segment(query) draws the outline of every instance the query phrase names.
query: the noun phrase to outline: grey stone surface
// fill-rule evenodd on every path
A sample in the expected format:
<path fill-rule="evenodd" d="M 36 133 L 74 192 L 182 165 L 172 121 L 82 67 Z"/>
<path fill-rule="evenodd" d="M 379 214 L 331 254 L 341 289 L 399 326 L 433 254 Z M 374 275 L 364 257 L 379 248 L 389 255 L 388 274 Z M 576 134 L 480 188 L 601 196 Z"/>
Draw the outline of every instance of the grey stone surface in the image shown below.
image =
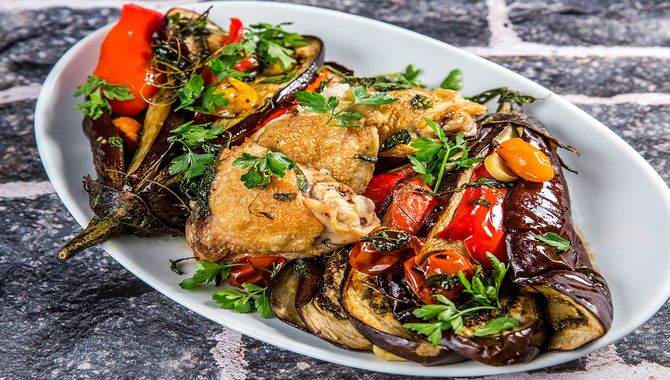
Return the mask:
<path fill-rule="evenodd" d="M 46 10 L 32 10 L 0 13 L 0 90 L 13 86 L 31 83 L 41 83 L 51 67 L 70 46 L 93 31 L 118 18 L 119 10 L 103 8 L 95 9 L 74 10 L 67 8 L 50 8 Z"/>
<path fill-rule="evenodd" d="M 595 57 L 573 58 L 549 57 L 494 57 L 487 58 L 539 83 L 560 94 L 579 94 L 598 97 L 608 97 L 623 93 L 670 92 L 670 65 L 666 59 L 645 57 L 639 58 L 609 58 Z"/>
<path fill-rule="evenodd" d="M 388 0 L 371 0 L 367 1 L 345 0 L 295 0 L 290 2 L 316 6 L 338 10 L 383 21 L 416 31 L 445 41 L 458 46 L 480 46 L 487 45 L 490 35 L 486 18 L 488 11 L 484 0 L 452 0 L 448 2 L 443 1 L 415 0 L 410 1 Z"/>
<path fill-rule="evenodd" d="M 650 0 L 638 1 L 634 0 L 614 1 L 558 0 L 550 1 L 538 0 L 508 0 L 509 10 L 509 17 L 515 31 L 524 41 L 560 45 L 581 45 L 670 46 L 670 3 L 663 0 Z"/>
<path fill-rule="evenodd" d="M 33 130 L 33 117 L 35 101 L 22 101 L 8 104 L 0 104 L 0 183 L 14 181 L 20 181 L 40 179 L 47 179 L 36 148 Z"/>
<path fill-rule="evenodd" d="M 654 168 L 669 185 L 670 183 L 670 105 L 660 105 L 654 106 L 650 105 L 619 104 L 615 105 L 577 105 L 612 129 L 627 142 L 635 148 Z"/>
<path fill-rule="evenodd" d="M 209 351 L 216 333 L 221 327 L 185 309 L 153 290 L 105 255 L 101 249 L 95 249 L 67 263 L 59 262 L 54 254 L 62 243 L 80 229 L 55 195 L 45 195 L 36 199 L 0 200 L 0 223 L 4 226 L 0 238 L 0 296 L 2 300 L 0 311 L 0 340 L 0 378 L 16 379 L 31 378 L 49 379 L 84 378 L 213 378 L 217 371 Z"/>

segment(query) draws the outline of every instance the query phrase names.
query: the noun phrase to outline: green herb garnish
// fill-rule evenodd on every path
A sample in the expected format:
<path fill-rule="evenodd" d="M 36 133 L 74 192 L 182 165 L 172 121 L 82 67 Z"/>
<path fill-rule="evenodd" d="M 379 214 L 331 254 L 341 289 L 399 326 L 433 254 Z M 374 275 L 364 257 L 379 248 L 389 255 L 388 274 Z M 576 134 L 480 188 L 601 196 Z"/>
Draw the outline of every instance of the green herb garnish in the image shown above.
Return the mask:
<path fill-rule="evenodd" d="M 176 90 L 176 95 L 180 102 L 179 106 L 175 108 L 175 112 L 181 109 L 206 114 L 211 114 L 215 113 L 217 107 L 228 105 L 229 101 L 222 93 L 216 93 L 216 86 L 209 86 L 205 87 L 203 78 L 199 75 L 195 74 L 190 77 L 188 82 L 182 87 Z M 200 105 L 196 105 L 199 101 Z"/>
<path fill-rule="evenodd" d="M 107 141 L 110 146 L 111 146 L 119 148 L 123 148 L 123 140 L 121 137 L 117 136 L 113 136 L 109 138 L 108 139 Z"/>
<path fill-rule="evenodd" d="M 224 54 L 209 61 L 207 65 L 209 69 L 216 77 L 218 82 L 219 82 L 226 78 L 242 79 L 247 77 L 251 74 L 244 72 L 235 70 L 234 68 L 236 64 L 246 57 L 245 55 L 236 51 L 230 52 L 228 55 L 224 50 Z"/>
<path fill-rule="evenodd" d="M 453 69 L 448 75 L 440 84 L 440 88 L 454 90 L 459 91 L 462 87 L 462 80 L 463 76 L 461 71 L 457 69 Z"/>
<path fill-rule="evenodd" d="M 269 299 L 269 292 L 268 288 L 255 285 L 251 283 L 242 283 L 243 290 L 235 289 L 225 289 L 213 294 L 212 299 L 219 304 L 222 309 L 233 310 L 240 313 L 249 313 L 257 311 L 260 317 L 266 319 L 272 317 L 273 314 Z"/>
<path fill-rule="evenodd" d="M 87 98 L 84 102 L 74 105 L 74 108 L 81 110 L 84 115 L 90 117 L 93 121 L 102 117 L 104 110 L 111 113 L 111 106 L 108 100 L 116 100 L 121 101 L 135 99 L 134 95 L 130 93 L 130 88 L 126 86 L 122 85 L 111 84 L 104 80 L 94 75 L 88 77 L 87 81 L 75 89 L 74 96 L 77 97 L 83 95 Z"/>
<path fill-rule="evenodd" d="M 332 96 L 327 99 L 319 93 L 307 92 L 302 91 L 293 93 L 295 98 L 304 109 L 319 114 L 328 114 L 331 116 L 325 124 L 340 127 L 358 127 L 359 125 L 352 123 L 360 120 L 363 116 L 359 113 L 350 111 L 354 106 L 359 105 L 376 106 L 393 103 L 396 99 L 382 92 L 377 92 L 369 95 L 364 87 L 352 87 L 351 92 L 354 97 L 354 101 L 337 111 L 340 102 L 336 97 Z M 332 121 L 338 121 L 334 124 L 331 124 Z"/>
<path fill-rule="evenodd" d="M 424 284 L 429 287 L 436 289 L 451 290 L 462 283 L 457 275 L 440 273 L 442 274 L 437 274 L 427 277 Z"/>
<path fill-rule="evenodd" d="M 401 130 L 396 132 L 395 132 L 390 135 L 384 140 L 380 146 L 379 151 L 382 152 L 388 150 L 397 145 L 404 144 L 409 144 L 411 141 L 411 137 L 410 133 L 406 130 Z"/>
<path fill-rule="evenodd" d="M 388 251 L 397 250 L 402 248 L 411 241 L 411 235 L 406 232 L 392 229 L 390 228 L 382 228 L 360 239 L 361 242 L 368 242 L 376 249 L 380 251 Z"/>
<path fill-rule="evenodd" d="M 570 249 L 571 247 L 570 241 L 553 232 L 550 232 L 543 235 L 535 235 L 535 239 L 550 247 L 551 247 L 558 251 L 564 251 Z"/>
<path fill-rule="evenodd" d="M 297 196 L 297 193 L 275 193 L 273 196 L 274 199 L 278 201 L 285 202 L 289 202 L 295 200 Z"/>
<path fill-rule="evenodd" d="M 420 110 L 424 110 L 432 107 L 433 105 L 433 100 L 428 97 L 420 94 L 416 94 L 410 101 L 410 105 L 414 108 Z"/>
<path fill-rule="evenodd" d="M 486 325 L 479 329 L 474 332 L 474 336 L 480 337 L 498 334 L 498 333 L 515 328 L 519 325 L 519 321 L 512 317 L 508 313 L 507 315 L 490 320 Z"/>
<path fill-rule="evenodd" d="M 502 263 L 491 253 L 487 252 L 486 256 L 490 261 L 492 265 L 492 273 L 490 277 L 483 277 L 482 272 L 482 267 L 478 265 L 471 280 L 466 278 L 462 271 L 457 274 L 464 288 L 464 292 L 471 294 L 475 302 L 481 305 L 490 306 L 496 306 L 500 309 L 499 291 L 506 273 L 510 266 Z"/>
<path fill-rule="evenodd" d="M 424 117 L 425 121 L 433 131 L 437 137 L 437 141 L 421 137 L 414 140 L 410 146 L 416 149 L 416 153 L 407 157 L 413 165 L 414 170 L 418 173 L 423 174 L 423 179 L 425 183 L 430 185 L 434 183 L 434 193 L 439 190 L 444 173 L 452 170 L 456 170 L 460 168 L 468 168 L 482 161 L 483 158 L 468 156 L 468 148 L 463 133 L 458 133 L 455 137 L 453 142 L 449 140 L 445 134 L 443 129 L 433 121 Z"/>
<path fill-rule="evenodd" d="M 205 128 L 211 123 L 199 124 L 194 124 L 190 121 L 170 131 L 173 135 L 168 138 L 168 142 L 176 142 L 181 144 L 186 153 L 173 159 L 169 167 L 170 175 L 183 174 L 183 179 L 187 182 L 203 175 L 207 169 L 211 166 L 220 148 L 219 146 L 208 144 L 207 141 L 214 139 L 225 132 L 226 127 L 222 125 L 211 128 Z M 197 153 L 193 150 L 200 147 L 205 153 Z"/>
<path fill-rule="evenodd" d="M 278 62 L 282 70 L 286 71 L 295 65 L 297 61 L 293 57 L 296 48 L 306 46 L 307 42 L 302 35 L 285 31 L 282 27 L 291 23 L 286 22 L 275 25 L 264 23 L 252 24 L 244 35 L 243 40 L 240 44 L 240 48 L 244 50 L 246 54 L 256 53 L 262 63 L 269 66 Z"/>
<path fill-rule="evenodd" d="M 227 277 L 230 273 L 231 268 L 233 265 L 226 263 L 219 264 L 203 260 L 204 261 L 199 261 L 194 264 L 196 271 L 194 275 L 190 278 L 182 280 L 178 285 L 183 289 L 192 289 L 200 285 L 214 282 L 216 286 L 220 285 L 221 281 Z"/>
<path fill-rule="evenodd" d="M 272 152 L 268 150 L 264 156 L 258 157 L 248 153 L 244 153 L 233 161 L 233 167 L 240 169 L 250 168 L 247 172 L 240 177 L 246 187 L 250 189 L 267 186 L 270 182 L 272 176 L 284 178 L 286 170 L 296 167 L 295 162 L 283 154 L 278 152 Z"/>

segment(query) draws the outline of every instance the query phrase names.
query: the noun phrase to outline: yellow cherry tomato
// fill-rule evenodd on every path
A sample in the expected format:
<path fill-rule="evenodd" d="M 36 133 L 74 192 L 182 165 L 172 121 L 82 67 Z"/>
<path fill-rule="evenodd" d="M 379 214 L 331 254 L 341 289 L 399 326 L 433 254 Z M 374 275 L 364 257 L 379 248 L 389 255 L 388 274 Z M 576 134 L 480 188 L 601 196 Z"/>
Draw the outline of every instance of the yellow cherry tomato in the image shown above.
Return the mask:
<path fill-rule="evenodd" d="M 214 93 L 223 93 L 228 100 L 228 105 L 217 108 L 217 111 L 221 113 L 227 113 L 238 114 L 252 109 L 257 106 L 260 100 L 258 93 L 248 84 L 233 78 L 228 78 L 221 83 L 220 83 Z"/>
<path fill-rule="evenodd" d="M 544 153 L 532 145 L 519 138 L 512 138 L 502 143 L 497 152 L 510 170 L 520 177 L 532 182 L 542 182 L 551 180 L 554 176 L 554 171 L 550 160 Z"/>

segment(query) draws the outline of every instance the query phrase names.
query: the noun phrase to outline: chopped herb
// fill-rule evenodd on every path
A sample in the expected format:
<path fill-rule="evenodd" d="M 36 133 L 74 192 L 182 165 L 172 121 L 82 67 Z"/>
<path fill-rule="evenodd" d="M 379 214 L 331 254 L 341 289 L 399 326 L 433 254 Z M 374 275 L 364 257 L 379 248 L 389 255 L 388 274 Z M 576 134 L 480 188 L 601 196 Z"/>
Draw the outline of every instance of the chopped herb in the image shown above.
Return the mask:
<path fill-rule="evenodd" d="M 171 263 L 170 268 L 170 269 L 177 274 L 182 275 L 184 274 L 182 270 L 178 267 L 178 264 L 183 261 L 188 260 L 195 259 L 195 257 L 183 257 L 185 258 L 173 259 L 169 259 L 170 263 Z"/>
<path fill-rule="evenodd" d="M 305 259 L 295 259 L 293 268 L 294 272 L 297 277 L 302 278 L 308 277 L 311 273 L 311 271 L 307 262 Z"/>
<path fill-rule="evenodd" d="M 295 65 L 297 61 L 292 57 L 295 53 L 295 48 L 306 46 L 307 42 L 302 35 L 285 31 L 282 27 L 283 26 L 292 24 L 286 22 L 275 25 L 264 23 L 252 24 L 247 31 L 240 45 L 248 55 L 255 52 L 263 64 L 270 66 L 278 62 L 282 70 L 286 71 Z"/>
<path fill-rule="evenodd" d="M 448 75 L 440 84 L 440 88 L 454 90 L 459 91 L 462 87 L 462 80 L 463 76 L 461 71 L 457 69 L 453 69 Z"/>
<path fill-rule="evenodd" d="M 135 99 L 134 95 L 130 93 L 130 88 L 126 86 L 122 85 L 111 84 L 104 80 L 94 75 L 88 77 L 87 81 L 75 89 L 74 96 L 77 97 L 83 95 L 87 98 L 84 102 L 74 105 L 74 108 L 81 110 L 84 115 L 90 117 L 93 121 L 102 117 L 104 110 L 111 113 L 111 106 L 108 100 L 117 100 L 121 101 Z"/>
<path fill-rule="evenodd" d="M 176 90 L 177 97 L 180 101 L 179 106 L 175 108 L 175 112 L 181 109 L 206 114 L 211 114 L 215 113 L 217 107 L 228 105 L 229 101 L 222 93 L 216 93 L 216 86 L 207 86 L 205 89 L 204 80 L 201 76 L 196 74 L 190 77 L 188 82 L 182 87 Z M 196 106 L 199 101 L 200 105 Z"/>
<path fill-rule="evenodd" d="M 368 162 L 372 163 L 376 163 L 378 160 L 378 158 L 358 153 L 357 152 L 354 156 L 354 158 L 362 160 Z"/>
<path fill-rule="evenodd" d="M 535 235 L 535 239 L 550 247 L 552 247 L 558 251 L 563 251 L 567 250 L 571 248 L 570 241 L 553 232 L 550 232 L 543 235 Z"/>
<path fill-rule="evenodd" d="M 416 94 L 410 101 L 410 105 L 414 108 L 420 110 L 424 110 L 432 107 L 433 105 L 433 100 L 428 97 L 420 94 Z"/>
<path fill-rule="evenodd" d="M 244 182 L 245 187 L 252 189 L 258 187 L 264 187 L 269 184 L 272 176 L 283 178 L 286 170 L 291 169 L 295 167 L 295 162 L 283 154 L 278 152 L 272 152 L 268 150 L 264 156 L 258 157 L 248 153 L 244 153 L 233 161 L 233 167 L 240 169 L 250 168 L 247 172 L 240 177 L 240 180 Z"/>
<path fill-rule="evenodd" d="M 109 145 L 114 147 L 123 148 L 123 140 L 121 137 L 117 136 L 111 136 L 107 141 Z"/>
<path fill-rule="evenodd" d="M 411 137 L 410 133 L 406 130 L 402 130 L 393 133 L 386 138 L 382 143 L 379 150 L 381 152 L 386 151 L 397 145 L 404 144 L 409 144 L 411 141 Z"/>
<path fill-rule="evenodd" d="M 309 183 L 305 175 L 298 165 L 297 164 L 294 168 L 294 172 L 296 176 L 296 184 L 299 190 L 305 193 L 309 190 Z"/>
<path fill-rule="evenodd" d="M 394 73 L 383 75 L 375 76 L 373 85 L 381 90 L 387 91 L 392 90 L 414 88 L 424 88 L 427 86 L 417 79 L 422 72 L 423 71 L 412 64 L 408 65 L 403 73 Z"/>
<path fill-rule="evenodd" d="M 519 321 L 512 317 L 508 313 L 507 315 L 490 320 L 486 325 L 479 329 L 474 332 L 474 336 L 480 337 L 492 335 L 500 333 L 500 332 L 512 329 L 519 325 Z"/>
<path fill-rule="evenodd" d="M 249 313 L 257 311 L 260 317 L 266 319 L 272 317 L 273 314 L 269 299 L 269 293 L 268 289 L 251 283 L 242 283 L 243 290 L 235 289 L 225 289 L 213 294 L 212 299 L 220 305 L 222 309 L 233 310 L 240 313 Z"/>
<path fill-rule="evenodd" d="M 453 142 L 449 140 L 445 134 L 443 129 L 433 121 L 424 117 L 425 121 L 433 131 L 437 137 L 437 141 L 421 137 L 414 140 L 410 146 L 416 149 L 416 153 L 408 157 L 415 171 L 423 175 L 423 179 L 425 183 L 430 185 L 434 183 L 434 193 L 439 190 L 444 173 L 461 168 L 468 168 L 482 161 L 483 158 L 468 156 L 468 148 L 463 133 L 458 133 L 455 137 Z"/>
<path fill-rule="evenodd" d="M 361 242 L 368 242 L 376 249 L 380 251 L 391 251 L 401 249 L 411 241 L 411 235 L 406 232 L 392 229 L 390 228 L 382 228 L 360 239 Z"/>
<path fill-rule="evenodd" d="M 193 276 L 180 282 L 179 285 L 182 289 L 192 289 L 202 284 L 205 284 L 213 282 L 218 286 L 224 278 L 225 279 L 230 273 L 232 264 L 225 263 L 219 264 L 203 260 L 204 261 L 199 261 L 194 264 L 196 271 Z"/>
<path fill-rule="evenodd" d="M 405 323 L 404 327 L 419 334 L 426 336 L 433 345 L 437 345 L 443 337 L 443 331 L 453 331 L 457 334 L 461 333 L 463 326 L 463 316 L 468 315 L 484 310 L 500 310 L 499 290 L 505 275 L 509 267 L 504 265 L 491 254 L 486 253 L 494 268 L 490 278 L 482 278 L 482 266 L 477 266 L 473 280 L 469 282 L 461 270 L 457 275 L 466 292 L 472 295 L 473 299 L 478 306 L 468 307 L 460 310 L 452 301 L 440 294 L 433 295 L 441 303 L 422 306 L 413 310 L 413 315 L 428 322 L 422 323 Z M 496 333 L 512 327 L 508 327 L 514 322 L 501 319 L 480 334 Z"/>
<path fill-rule="evenodd" d="M 297 196 L 297 193 L 275 193 L 273 196 L 274 199 L 278 201 L 285 202 L 289 202 L 295 200 Z"/>
<path fill-rule="evenodd" d="M 363 117 L 360 113 L 350 111 L 353 107 L 357 105 L 378 106 L 395 102 L 397 99 L 379 91 L 369 95 L 364 87 L 352 87 L 351 92 L 354 97 L 354 101 L 337 111 L 340 102 L 336 97 L 332 96 L 327 99 L 320 93 L 308 92 L 301 91 L 293 94 L 295 98 L 304 109 L 319 114 L 328 114 L 331 116 L 325 124 L 339 127 L 358 127 L 358 125 L 352 123 L 358 121 Z M 338 121 L 334 124 L 331 124 L 332 121 Z"/>
<path fill-rule="evenodd" d="M 224 50 L 224 54 L 209 61 L 207 65 L 211 73 L 215 75 L 218 83 L 226 78 L 242 79 L 249 76 L 251 74 L 244 72 L 235 70 L 234 68 L 236 64 L 246 57 L 245 55 L 239 52 L 235 51 L 228 54 Z"/>
<path fill-rule="evenodd" d="M 296 77 L 296 71 L 292 71 L 287 74 L 283 75 L 272 76 L 264 79 L 259 82 L 260 83 L 274 84 L 278 84 L 286 82 Z"/>
<path fill-rule="evenodd" d="M 510 182 L 503 182 L 490 177 L 483 177 L 474 181 L 470 181 L 463 184 L 463 187 L 478 187 L 497 188 L 501 188 L 510 187 L 514 185 Z"/>
<path fill-rule="evenodd" d="M 520 105 L 530 103 L 532 103 L 538 99 L 532 96 L 519 94 L 519 93 L 508 88 L 495 88 L 476 95 L 470 96 L 465 98 L 467 99 L 480 104 L 484 104 L 496 97 L 499 97 L 498 102 L 499 104 L 507 102 L 512 102 Z"/>
<path fill-rule="evenodd" d="M 471 201 L 472 206 L 473 205 L 477 205 L 482 206 L 488 208 L 491 206 L 491 202 L 483 198 L 479 198 Z"/>
<path fill-rule="evenodd" d="M 474 301 L 481 305 L 488 306 L 496 306 L 500 309 L 499 291 L 506 273 L 510 266 L 502 263 L 488 251 L 486 255 L 489 259 L 493 269 L 490 277 L 483 277 L 482 272 L 482 267 L 478 265 L 471 280 L 466 278 L 462 271 L 457 274 L 465 289 L 464 292 L 472 295 Z"/>
<path fill-rule="evenodd" d="M 170 164 L 169 171 L 170 175 L 183 174 L 183 181 L 188 182 L 203 175 L 212 164 L 220 147 L 207 143 L 207 141 L 214 139 L 225 132 L 226 127 L 222 125 L 211 128 L 205 128 L 211 123 L 199 124 L 194 124 L 190 121 L 170 131 L 173 135 L 168 138 L 168 142 L 176 142 L 181 144 L 186 153 L 173 159 Z M 195 153 L 194 148 L 202 148 L 205 153 Z"/>
<path fill-rule="evenodd" d="M 436 289 L 451 290 L 457 286 L 461 284 L 458 275 L 440 273 L 442 274 L 437 274 L 427 277 L 425 281 L 425 285 L 432 288 Z"/>

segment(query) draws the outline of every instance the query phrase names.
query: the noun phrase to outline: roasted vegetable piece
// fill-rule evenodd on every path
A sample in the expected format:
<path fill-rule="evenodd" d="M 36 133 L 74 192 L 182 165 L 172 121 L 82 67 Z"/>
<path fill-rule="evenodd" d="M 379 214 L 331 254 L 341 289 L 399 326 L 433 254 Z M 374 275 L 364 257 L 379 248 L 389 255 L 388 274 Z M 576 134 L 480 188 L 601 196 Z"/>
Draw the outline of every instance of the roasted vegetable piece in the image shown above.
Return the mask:
<path fill-rule="evenodd" d="M 300 317 L 296 308 L 296 304 L 299 299 L 299 290 L 303 290 L 304 298 L 311 299 L 317 288 L 323 274 L 323 269 L 306 260 L 294 260 L 286 264 L 275 276 L 270 286 L 270 302 L 274 313 L 279 319 L 288 324 L 303 330 L 309 332 L 308 328 Z"/>
<path fill-rule="evenodd" d="M 522 138 L 545 154 L 551 161 L 556 176 L 550 181 L 540 183 L 520 180 L 509 191 L 504 204 L 505 210 L 504 224 L 506 231 L 506 244 L 513 282 L 541 292 L 545 297 L 545 312 L 551 331 L 550 349 L 563 350 L 575 349 L 605 334 L 612 322 L 613 310 L 610 292 L 605 279 L 593 268 L 588 253 L 573 226 L 568 189 L 559 160 L 555 151 L 554 140 L 548 136 L 546 129 L 536 120 L 522 114 L 494 114 L 481 121 L 484 128 L 505 122 L 523 130 Z M 537 239 L 549 233 L 553 233 L 568 241 L 570 246 L 562 251 L 548 245 Z"/>
<path fill-rule="evenodd" d="M 317 286 L 315 291 L 311 289 L 308 293 L 300 289 L 296 305 L 298 313 L 310 332 L 335 345 L 354 350 L 364 350 L 368 351 L 372 349 L 372 345 L 368 339 L 361 335 L 348 318 L 339 301 L 340 289 L 347 266 L 347 250 L 340 250 L 330 256 L 325 263 L 325 270 L 320 282 Z M 300 287 L 311 287 L 315 284 L 311 278 L 301 281 Z M 313 295 L 310 297 L 300 296 L 300 293 Z"/>
<path fill-rule="evenodd" d="M 243 266 L 237 266 L 232 268 L 227 280 L 231 285 L 241 288 L 243 283 L 249 283 L 263 287 L 267 287 L 270 283 L 273 273 L 280 270 L 286 262 L 285 258 L 278 256 L 260 256 L 258 257 L 244 257 L 233 262 L 236 264 L 250 264 Z"/>
<path fill-rule="evenodd" d="M 461 356 L 443 346 L 434 346 L 427 341 L 411 333 L 401 325 L 394 316 L 390 299 L 380 288 L 378 277 L 364 275 L 350 267 L 345 274 L 345 279 L 342 284 L 340 299 L 343 307 L 353 324 L 370 342 L 388 352 L 408 360 L 420 363 L 427 366 L 448 364 L 464 360 Z"/>
<path fill-rule="evenodd" d="M 457 300 L 461 295 L 463 287 L 458 278 L 459 272 L 463 272 L 466 278 L 470 279 L 474 273 L 475 268 L 470 261 L 455 250 L 451 249 L 433 251 L 417 255 L 407 260 L 403 265 L 405 272 L 405 281 L 408 286 L 423 303 L 428 304 L 433 304 L 438 303 L 433 296 L 436 294 L 441 294 L 452 300 Z"/>
<path fill-rule="evenodd" d="M 102 44 L 98 64 L 93 74 L 113 84 L 128 86 L 134 98 L 122 101 L 114 100 L 110 101 L 113 113 L 123 115 L 134 115 L 146 108 L 147 104 L 146 100 L 152 97 L 158 89 L 145 81 L 152 73 L 147 71 L 148 63 L 153 56 L 152 49 L 152 35 L 159 27 L 163 20 L 163 14 L 131 4 L 127 4 L 122 7 L 121 16 L 116 25 L 112 28 Z"/>
<path fill-rule="evenodd" d="M 464 319 L 464 326 L 459 335 L 449 331 L 439 343 L 466 357 L 489 365 L 500 366 L 527 362 L 532 360 L 545 350 L 547 339 L 547 333 L 540 312 L 537 296 L 531 292 L 519 291 L 518 293 L 502 297 L 501 302 L 504 309 Z M 512 329 L 488 336 L 475 336 L 476 332 L 492 320 L 507 314 L 517 321 L 518 325 Z"/>

